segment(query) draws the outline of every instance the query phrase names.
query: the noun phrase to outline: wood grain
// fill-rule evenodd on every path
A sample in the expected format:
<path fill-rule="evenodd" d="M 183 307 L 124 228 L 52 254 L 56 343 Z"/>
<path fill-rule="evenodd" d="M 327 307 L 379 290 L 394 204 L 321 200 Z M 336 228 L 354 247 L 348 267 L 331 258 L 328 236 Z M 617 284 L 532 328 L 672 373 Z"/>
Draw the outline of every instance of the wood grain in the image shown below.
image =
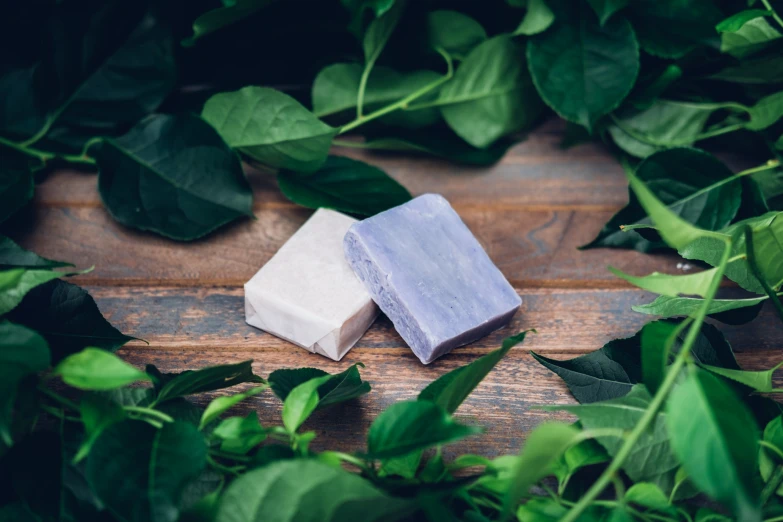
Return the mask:
<path fill-rule="evenodd" d="M 77 279 L 84 284 L 105 284 L 235 286 L 243 285 L 313 213 L 309 209 L 286 207 L 256 210 L 256 220 L 246 219 L 227 226 L 206 238 L 189 243 L 181 243 L 124 227 L 115 221 L 101 207 L 52 207 L 38 206 L 30 210 L 12 234 L 23 246 L 47 257 L 67 260 L 81 267 L 95 265 L 97 269 Z M 606 211 L 534 210 L 457 208 L 462 218 L 503 273 L 517 287 L 555 286 L 630 287 L 627 283 L 611 275 L 605 268 L 609 264 L 635 274 L 645 274 L 653 271 L 676 272 L 680 259 L 674 256 L 650 255 L 624 250 L 598 250 L 578 251 L 576 247 L 591 240 L 613 212 Z"/>

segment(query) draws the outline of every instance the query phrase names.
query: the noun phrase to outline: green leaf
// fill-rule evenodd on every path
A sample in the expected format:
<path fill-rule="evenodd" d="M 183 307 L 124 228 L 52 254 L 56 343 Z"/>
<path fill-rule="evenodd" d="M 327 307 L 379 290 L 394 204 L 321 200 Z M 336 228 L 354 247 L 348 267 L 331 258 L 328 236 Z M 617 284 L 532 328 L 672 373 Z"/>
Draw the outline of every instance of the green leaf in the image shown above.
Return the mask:
<path fill-rule="evenodd" d="M 283 194 L 293 202 L 309 208 L 329 208 L 348 213 L 369 216 L 399 205 L 411 199 L 410 192 L 380 169 L 360 161 L 338 156 L 329 156 L 326 162 L 316 174 L 307 176 L 288 171 L 281 171 L 278 175 L 278 183 Z"/>
<path fill-rule="evenodd" d="M 443 49 L 450 55 L 458 59 L 463 59 L 475 47 L 487 39 L 487 33 L 481 25 L 473 19 L 466 15 L 457 11 L 447 10 L 437 10 L 429 13 L 427 17 L 427 33 L 430 47 Z"/>
<path fill-rule="evenodd" d="M 474 147 L 485 148 L 500 138 L 530 126 L 539 114 L 541 108 L 529 75 L 525 68 L 525 63 L 520 46 L 510 37 L 502 35 L 485 41 L 472 50 L 458 68 L 453 78 L 442 87 L 436 103 L 448 125 L 463 139 Z"/>
<path fill-rule="evenodd" d="M 561 490 L 565 490 L 565 487 L 576 472 L 588 466 L 604 463 L 610 460 L 609 456 L 603 447 L 592 439 L 587 439 L 580 442 L 569 447 L 558 460 L 554 466 L 553 472 L 559 482 Z"/>
<path fill-rule="evenodd" d="M 691 146 L 702 132 L 709 116 L 715 111 L 714 105 L 688 103 L 665 100 L 657 100 L 646 109 L 634 112 L 624 111 L 607 130 L 616 144 L 627 153 L 639 158 L 644 158 L 656 152 L 677 146 Z"/>
<path fill-rule="evenodd" d="M 370 427 L 367 437 L 368 453 L 372 459 L 385 459 L 402 456 L 412 452 L 433 446 L 452 442 L 482 432 L 482 428 L 456 423 L 442 407 L 428 401 L 402 401 L 394 404 L 382 412 L 374 421 Z"/>
<path fill-rule="evenodd" d="M 68 355 L 75 353 L 88 346 L 93 346 L 113 351 L 134 338 L 123 334 L 115 328 L 103 317 L 93 299 L 83 288 L 61 280 L 56 279 L 31 290 L 23 300 L 7 317 L 12 321 L 26 326 L 37 331 L 48 341 L 52 354 L 52 360 L 55 364 Z"/>
<path fill-rule="evenodd" d="M 244 455 L 257 446 L 266 439 L 267 433 L 260 424 L 256 412 L 254 410 L 245 417 L 233 417 L 225 419 L 212 431 L 212 436 L 221 440 L 220 447 L 221 451 Z"/>
<path fill-rule="evenodd" d="M 638 277 L 626 274 L 621 271 L 610 266 L 608 270 L 617 276 L 640 288 L 660 294 L 672 297 L 677 297 L 681 295 L 693 295 L 704 296 L 708 291 L 710 283 L 715 276 L 717 269 L 715 268 L 689 274 L 676 275 L 654 272 L 646 276 Z"/>
<path fill-rule="evenodd" d="M 692 371 L 671 393 L 666 405 L 666 424 L 673 448 L 693 483 L 712 498 L 728 505 L 741 520 L 760 520 L 760 489 L 758 481 L 758 448 L 759 434 L 753 417 L 731 389 L 710 373 L 703 371 Z"/>
<path fill-rule="evenodd" d="M 99 189 L 102 199 L 112 216 L 126 226 L 155 232 L 173 239 L 190 240 L 203 236 L 221 226 L 242 216 L 251 215 L 252 193 L 238 158 L 210 125 L 196 116 L 184 114 L 179 116 L 155 115 L 142 121 L 122 137 L 102 140 L 99 144 L 90 148 L 99 168 Z"/>
<path fill-rule="evenodd" d="M 398 23 L 405 8 L 406 1 L 402 0 L 397 0 L 393 5 L 371 22 L 366 31 L 363 39 L 362 46 L 367 67 L 371 68 L 381 53 Z"/>
<path fill-rule="evenodd" d="M 716 39 L 715 26 L 723 16 L 713 2 L 693 2 L 689 0 L 636 0 L 629 3 L 626 13 L 632 24 L 642 49 L 655 56 L 675 59 L 681 57 L 698 45 L 707 45 Z"/>
<path fill-rule="evenodd" d="M 512 481 L 504 502 L 504 512 L 510 512 L 520 499 L 528 494 L 530 487 L 543 478 L 553 473 L 557 463 L 567 449 L 579 441 L 582 436 L 582 431 L 570 424 L 550 422 L 541 424 L 534 429 L 527 437 L 514 470 Z"/>
<path fill-rule="evenodd" d="M 747 129 L 758 131 L 769 127 L 774 124 L 783 117 L 783 91 L 767 96 L 761 99 L 754 105 L 748 108 L 748 111 L 751 119 L 746 125 Z"/>
<path fill-rule="evenodd" d="M 84 426 L 85 436 L 82 443 L 73 459 L 75 464 L 87 457 L 93 446 L 103 431 L 113 424 L 124 420 L 126 416 L 124 409 L 116 402 L 107 396 L 93 393 L 94 394 L 85 394 L 79 405 L 79 409 L 81 420 Z"/>
<path fill-rule="evenodd" d="M 720 51 L 741 59 L 765 49 L 772 42 L 783 37 L 767 20 L 764 16 L 760 16 L 745 22 L 739 29 L 732 31 L 728 30 L 722 32 Z"/>
<path fill-rule="evenodd" d="M 783 363 L 780 363 L 769 370 L 761 371 L 749 371 L 716 367 L 707 365 L 701 365 L 706 369 L 715 374 L 740 383 L 752 388 L 757 392 L 768 393 L 773 391 L 774 387 L 772 382 L 773 374 Z"/>
<path fill-rule="evenodd" d="M 330 379 L 331 375 L 326 375 L 311 379 L 298 385 L 288 393 L 284 402 L 282 412 L 282 418 L 284 426 L 289 433 L 295 433 L 297 430 L 317 408 L 319 401 L 319 397 L 318 388 Z"/>
<path fill-rule="evenodd" d="M 523 342 L 528 331 L 524 331 L 503 341 L 502 347 L 487 354 L 466 365 L 446 373 L 431 383 L 420 392 L 417 400 L 423 400 L 432 402 L 440 406 L 449 413 L 454 413 L 461 404 L 497 364 L 510 350 L 514 346 Z"/>
<path fill-rule="evenodd" d="M 675 226 L 675 230 L 689 231 L 687 242 L 701 236 L 701 232 L 695 229 L 690 224 L 709 230 L 719 230 L 727 226 L 736 215 L 741 203 L 742 184 L 739 179 L 726 182 L 733 174 L 722 162 L 710 154 L 697 149 L 675 148 L 652 154 L 638 165 L 631 189 L 640 187 L 646 196 L 644 202 L 634 190 L 629 190 L 629 204 L 610 219 L 595 239 L 583 248 L 606 247 L 633 248 L 643 251 L 661 247 L 664 243 L 648 241 L 633 231 L 623 231 L 619 228 L 624 225 L 640 224 L 644 225 L 653 222 L 644 206 L 655 200 L 667 205 L 662 214 L 673 214 L 674 223 L 682 223 L 682 228 Z M 714 255 L 719 258 L 721 251 L 717 250 Z M 653 203 L 659 209 L 661 204 Z"/>
<path fill-rule="evenodd" d="M 0 224 L 32 200 L 34 192 L 34 177 L 29 165 L 28 159 L 15 152 L 0 146 Z"/>
<path fill-rule="evenodd" d="M 642 507 L 658 511 L 670 512 L 676 509 L 669 503 L 669 499 L 657 485 L 651 483 L 639 482 L 630 487 L 624 496 L 624 500 Z"/>
<path fill-rule="evenodd" d="M 147 374 L 138 370 L 115 355 L 103 349 L 88 347 L 77 353 L 68 356 L 57 364 L 53 370 L 53 375 L 60 376 L 65 383 L 76 388 L 84 390 L 108 390 L 122 387 L 135 382 L 152 380 Z"/>
<path fill-rule="evenodd" d="M 57 49 L 57 53 L 49 53 L 30 78 L 27 88 L 39 94 L 36 98 L 36 113 L 27 113 L 28 125 L 23 137 L 35 143 L 35 148 L 75 154 L 80 154 L 85 143 L 96 136 L 114 136 L 156 109 L 174 88 L 176 77 L 173 42 L 168 24 L 151 15 L 144 15 L 145 5 L 122 6 L 118 4 L 104 3 L 84 12 L 66 5 L 61 7 L 51 21 L 43 45 L 48 49 Z M 41 82 L 50 84 L 42 89 Z"/>
<path fill-rule="evenodd" d="M 338 130 L 322 122 L 296 100 L 281 92 L 269 88 L 249 86 L 236 91 L 216 94 L 206 101 L 201 116 L 216 129 L 230 147 L 234 148 L 260 162 L 272 167 L 289 169 L 301 172 L 311 173 L 319 169 L 326 159 L 332 140 Z"/>
<path fill-rule="evenodd" d="M 719 32 L 736 32 L 747 22 L 756 18 L 766 16 L 771 16 L 771 12 L 767 10 L 757 9 L 748 9 L 736 13 L 717 24 L 715 28 Z"/>
<path fill-rule="evenodd" d="M 252 15 L 273 2 L 275 0 L 237 0 L 230 5 L 227 4 L 222 7 L 210 10 L 202 14 L 196 18 L 192 25 L 193 32 L 191 36 L 182 41 L 183 45 L 188 46 L 194 45 L 198 39 L 242 20 Z"/>
<path fill-rule="evenodd" d="M 568 508 L 548 497 L 535 497 L 519 506 L 516 514 L 519 522 L 555 522 L 561 520 L 568 512 Z M 596 520 L 591 515 L 592 508 L 588 508 L 582 518 L 587 521 L 591 521 Z"/>
<path fill-rule="evenodd" d="M 783 417 L 778 416 L 767 423 L 763 433 L 763 440 L 773 445 L 783 452 Z M 777 456 L 778 460 L 781 457 Z"/>
<path fill-rule="evenodd" d="M 33 270 L 21 268 L 9 269 L 11 270 L 0 271 L 0 315 L 6 314 L 12 310 L 21 303 L 26 294 L 36 287 L 58 278 L 65 274 L 48 270 Z"/>
<path fill-rule="evenodd" d="M 228 396 L 217 397 L 210 402 L 202 415 L 198 429 L 202 430 L 211 422 L 216 419 L 222 414 L 237 404 L 248 398 L 256 395 L 265 390 L 267 386 L 251 388 L 241 393 Z"/>
<path fill-rule="evenodd" d="M 447 129 L 441 132 L 430 128 L 429 129 L 396 131 L 392 134 L 388 132 L 366 132 L 365 141 L 358 147 L 371 149 L 402 151 L 410 153 L 421 153 L 440 157 L 458 163 L 462 163 L 470 165 L 487 166 L 497 163 L 515 142 L 513 139 L 499 139 L 489 147 L 481 149 L 471 146 Z"/>
<path fill-rule="evenodd" d="M 312 89 L 312 101 L 314 114 L 319 117 L 334 115 L 342 119 L 344 115 L 351 121 L 355 116 L 356 104 L 363 68 L 360 64 L 350 63 L 338 63 L 326 67 L 319 72 L 314 81 Z M 364 95 L 364 107 L 366 112 L 371 112 L 396 102 L 440 80 L 442 76 L 434 71 L 424 70 L 405 72 L 399 72 L 387 67 L 378 66 L 372 69 L 367 82 Z M 419 127 L 431 125 L 440 119 L 440 115 L 436 108 L 424 108 L 415 110 L 397 110 L 379 119 L 383 123 L 408 127 Z M 416 103 L 433 101 L 437 91 L 433 90 L 431 94 L 423 95 L 416 99 Z"/>
<path fill-rule="evenodd" d="M 265 383 L 263 379 L 252 372 L 252 359 L 234 364 L 214 366 L 192 371 L 188 370 L 177 374 L 161 374 L 156 385 L 158 392 L 155 402 L 159 403 L 179 397 L 227 388 L 242 383 Z M 158 372 L 156 368 L 148 366 L 147 373 L 154 376 Z"/>
<path fill-rule="evenodd" d="M 622 468 L 634 482 L 646 481 L 654 483 L 666 492 L 670 491 L 675 481 L 674 477 L 679 466 L 679 461 L 671 449 L 665 424 L 666 418 L 664 414 L 657 413 L 648 430 L 643 433 L 626 458 Z M 610 428 L 625 430 L 632 430 L 645 413 L 651 401 L 651 397 L 643 385 L 637 385 L 626 395 L 616 399 L 575 406 L 548 406 L 546 410 L 565 410 L 578 416 L 583 428 L 587 430 Z M 604 436 L 595 439 L 613 457 L 617 454 L 624 442 L 621 438 Z M 654 458 L 649 457 L 654 454 Z"/>
<path fill-rule="evenodd" d="M 555 20 L 555 16 L 551 9 L 547 6 L 545 0 L 528 0 L 526 13 L 522 21 L 513 34 L 530 36 L 541 33 L 550 27 Z"/>
<path fill-rule="evenodd" d="M 664 379 L 669 358 L 678 335 L 689 322 L 685 322 L 678 324 L 665 321 L 655 321 L 645 325 L 641 331 L 642 380 L 647 388 L 652 393 L 656 393 Z"/>
<path fill-rule="evenodd" d="M 277 522 L 341 522 L 347 520 L 402 520 L 414 510 L 414 503 L 410 500 L 392 497 L 375 488 L 371 483 L 352 473 L 312 460 L 299 459 L 274 462 L 265 467 L 247 472 L 229 485 L 219 506 L 215 522 L 266 522 L 273 519 Z"/>
<path fill-rule="evenodd" d="M 614 14 L 623 9 L 629 4 L 629 0 L 587 0 L 590 5 L 598 17 L 601 25 L 604 25 Z"/>
<path fill-rule="evenodd" d="M 544 102 L 563 118 L 592 129 L 599 118 L 616 108 L 628 94 L 633 86 L 639 72 L 639 52 L 632 28 L 624 18 L 614 17 L 602 27 L 593 11 L 579 2 L 579 8 L 570 9 L 563 13 L 549 30 L 530 39 L 527 50 L 528 63 L 534 83 Z"/>
<path fill-rule="evenodd" d="M 13 443 L 12 432 L 11 428 L 14 416 L 14 407 L 19 387 L 24 378 L 47 369 L 51 364 L 49 351 L 45 339 L 35 332 L 27 328 L 3 320 L 0 324 L 0 441 L 10 447 Z"/>
<path fill-rule="evenodd" d="M 735 65 L 729 66 L 708 77 L 710 79 L 742 84 L 777 84 L 783 81 L 783 57 L 778 52 L 773 54 L 754 59 L 743 60 L 739 65 Z"/>
<path fill-rule="evenodd" d="M 765 297 L 758 298 L 738 299 L 713 299 L 708 307 L 707 314 L 728 324 L 741 324 L 749 321 L 756 317 L 764 301 L 769 298 Z M 684 297 L 659 296 L 653 302 L 643 305 L 635 305 L 631 307 L 636 312 L 664 317 L 688 316 L 693 314 L 703 305 L 703 299 Z M 742 310 L 740 314 L 736 314 L 736 310 Z"/>
<path fill-rule="evenodd" d="M 202 436 L 192 424 L 181 422 L 167 423 L 159 430 L 145 422 L 126 420 L 112 425 L 105 429 L 93 446 L 86 461 L 86 474 L 90 487 L 107 507 L 123 519 L 132 522 L 176 522 L 180 511 L 180 498 L 187 484 L 198 476 L 206 466 L 207 448 Z"/>
<path fill-rule="evenodd" d="M 61 261 L 52 260 L 41 257 L 34 253 L 21 247 L 8 237 L 0 235 L 0 268 L 4 269 L 10 268 L 44 269 L 71 266 L 75 266 L 73 264 Z"/>

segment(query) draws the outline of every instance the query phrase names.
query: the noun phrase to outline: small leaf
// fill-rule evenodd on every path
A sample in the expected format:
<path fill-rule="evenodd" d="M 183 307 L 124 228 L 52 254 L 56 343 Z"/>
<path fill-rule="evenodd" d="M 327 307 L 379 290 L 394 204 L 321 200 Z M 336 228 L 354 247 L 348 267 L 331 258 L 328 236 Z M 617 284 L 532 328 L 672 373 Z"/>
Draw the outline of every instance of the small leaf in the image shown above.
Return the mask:
<path fill-rule="evenodd" d="M 528 127 L 540 113 L 541 106 L 529 75 L 525 68 L 525 60 L 520 46 L 510 37 L 503 35 L 486 40 L 470 52 L 455 73 L 453 78 L 442 87 L 436 101 L 446 122 L 461 138 L 474 147 L 485 148 L 504 136 Z"/>
<path fill-rule="evenodd" d="M 315 410 L 319 402 L 319 397 L 318 388 L 330 379 L 332 375 L 324 375 L 326 376 L 316 377 L 298 385 L 289 392 L 284 402 L 282 412 L 282 419 L 285 427 L 289 433 L 294 433 L 307 419 Z"/>
<path fill-rule="evenodd" d="M 746 21 L 740 28 L 733 31 L 728 30 L 721 33 L 721 44 L 720 48 L 721 52 L 729 54 L 736 58 L 741 59 L 765 49 L 774 41 L 783 37 L 767 20 L 763 15 Z"/>
<path fill-rule="evenodd" d="M 350 472 L 310 459 L 274 461 L 262 468 L 249 471 L 231 483 L 224 494 L 214 522 L 268 522 L 272 513 L 276 522 L 339 522 L 350 520 L 374 521 L 379 520 L 402 520 L 415 509 L 415 503 L 411 500 L 392 497 L 377 489 L 369 482 Z"/>
<path fill-rule="evenodd" d="M 242 383 L 264 383 L 263 379 L 253 373 L 251 360 L 234 364 L 214 366 L 192 371 L 185 371 L 178 374 L 163 374 L 165 382 L 157 383 L 155 388 L 159 390 L 155 402 L 159 403 L 179 397 L 227 388 Z M 154 375 L 148 365 L 147 372 Z M 159 373 L 153 366 L 153 371 Z"/>
<path fill-rule="evenodd" d="M 207 448 L 202 436 L 192 424 L 181 422 L 167 423 L 159 430 L 144 422 L 127 420 L 112 425 L 105 429 L 93 446 L 86 461 L 86 474 L 90 487 L 112 512 L 130 522 L 176 522 L 180 511 L 180 496 L 189 482 L 199 476 L 206 464 Z"/>
<path fill-rule="evenodd" d="M 110 352 L 99 348 L 88 347 L 77 353 L 70 355 L 61 361 L 53 370 L 53 375 L 60 376 L 65 384 L 84 390 L 108 390 L 123 387 L 134 382 L 151 380 L 147 374 L 138 370 Z"/>
<path fill-rule="evenodd" d="M 202 415 L 199 425 L 199 430 L 203 430 L 209 423 L 216 419 L 222 414 L 237 404 L 248 398 L 256 395 L 265 390 L 268 386 L 262 386 L 249 389 L 241 393 L 227 396 L 217 397 L 210 402 Z"/>
<path fill-rule="evenodd" d="M 252 449 L 257 446 L 267 438 L 267 431 L 260 425 L 257 414 L 254 410 L 245 417 L 233 417 L 223 420 L 212 432 L 212 436 L 221 440 L 220 447 L 221 451 L 245 455 Z"/>
<path fill-rule="evenodd" d="M 668 498 L 657 485 L 644 482 L 639 482 L 630 487 L 625 495 L 624 500 L 642 507 L 658 511 L 670 512 L 676 510 L 669 502 Z"/>
<path fill-rule="evenodd" d="M 371 68 L 381 53 L 396 27 L 405 8 L 406 0 L 397 0 L 391 7 L 386 10 L 370 23 L 365 33 L 362 44 L 366 64 Z"/>
<path fill-rule="evenodd" d="M 640 288 L 659 294 L 674 297 L 682 295 L 697 295 L 703 297 L 708 291 L 710 284 L 715 276 L 717 268 L 710 269 L 690 274 L 671 275 L 654 272 L 646 276 L 638 277 L 626 274 L 621 271 L 610 266 L 608 270 L 617 276 Z"/>
<path fill-rule="evenodd" d="M 588 2 L 595 12 L 599 19 L 599 22 L 603 25 L 617 12 L 625 8 L 628 4 L 630 0 L 588 0 Z"/>
<path fill-rule="evenodd" d="M 342 212 L 370 216 L 401 204 L 411 199 L 410 193 L 402 186 L 380 169 L 360 161 L 338 156 L 329 156 L 326 162 L 316 174 L 306 176 L 282 170 L 278 175 L 278 182 L 281 190 L 286 197 L 296 203 L 309 208 L 331 208 Z"/>
<path fill-rule="evenodd" d="M 84 425 L 85 436 L 82 443 L 73 459 L 73 463 L 77 463 L 86 458 L 95 442 L 105 429 L 116 422 L 120 422 L 126 418 L 124 409 L 117 403 L 105 395 L 93 394 L 86 394 L 82 399 L 79 405 L 79 409 L 81 420 Z"/>
<path fill-rule="evenodd" d="M 22 268 L 17 268 L 3 271 L 0 271 L 0 315 L 5 315 L 21 303 L 26 294 L 36 287 L 57 278 L 62 277 L 63 273 L 47 270 L 30 270 Z"/>
<path fill-rule="evenodd" d="M 663 321 L 655 321 L 645 325 L 641 331 L 642 376 L 644 384 L 651 393 L 656 393 L 664 379 L 669 358 L 678 335 L 690 322 L 686 321 L 679 324 Z"/>
<path fill-rule="evenodd" d="M 760 99 L 758 102 L 748 109 L 751 118 L 750 122 L 746 124 L 746 128 L 756 131 L 762 130 L 773 125 L 783 117 L 783 90 Z"/>
<path fill-rule="evenodd" d="M 706 369 L 715 374 L 748 386 L 758 392 L 767 393 L 774 391 L 772 380 L 774 372 L 783 364 L 783 362 L 768 370 L 762 371 L 749 371 L 716 367 L 708 365 L 701 365 Z"/>
<path fill-rule="evenodd" d="M 441 407 L 428 401 L 402 401 L 394 404 L 382 412 L 371 425 L 367 436 L 369 458 L 384 459 L 403 456 L 415 451 L 437 445 L 449 443 L 482 432 L 482 428 L 459 424 Z"/>
<path fill-rule="evenodd" d="M 783 416 L 777 416 L 766 425 L 763 434 L 763 440 L 771 444 L 777 448 L 783 453 Z M 781 459 L 780 455 L 774 455 L 779 460 Z"/>
<path fill-rule="evenodd" d="M 760 511 L 757 455 L 759 435 L 755 422 L 750 413 L 730 388 L 708 372 L 702 371 L 691 371 L 683 382 L 672 391 L 666 405 L 666 424 L 673 448 L 692 482 L 712 498 L 728 505 L 741 520 L 760 520 Z"/>
<path fill-rule="evenodd" d="M 0 268 L 4 269 L 11 268 L 45 269 L 70 266 L 74 266 L 73 264 L 61 261 L 52 260 L 41 257 L 34 253 L 23 248 L 7 237 L 0 235 Z"/>
<path fill-rule="evenodd" d="M 555 19 L 555 15 L 547 5 L 545 0 L 528 0 L 526 13 L 522 21 L 513 34 L 530 36 L 541 33 L 551 26 Z"/>
<path fill-rule="evenodd" d="M 83 289 L 70 283 L 57 279 L 35 288 L 25 296 L 24 300 L 7 317 L 14 322 L 24 325 L 39 332 L 48 341 L 52 354 L 52 362 L 56 363 L 69 354 L 75 353 L 88 346 L 95 346 L 112 352 L 134 338 L 123 334 L 115 328 L 103 317 L 91 296 Z"/>
<path fill-rule="evenodd" d="M 273 2 L 275 0 L 237 0 L 231 3 L 224 2 L 224 6 L 207 11 L 196 18 L 192 25 L 193 34 L 182 42 L 184 46 L 191 46 L 195 44 L 197 40 L 205 36 L 244 19 L 252 15 Z"/>
<path fill-rule="evenodd" d="M 466 15 L 457 11 L 447 10 L 437 10 L 429 13 L 427 17 L 427 31 L 430 47 L 444 49 L 450 55 L 458 59 L 462 59 L 476 46 L 487 39 L 487 33 L 481 25 L 473 19 Z"/>
<path fill-rule="evenodd" d="M 418 399 L 432 402 L 442 407 L 449 413 L 454 413 L 461 404 L 497 364 L 510 350 L 514 346 L 524 341 L 526 334 L 530 331 L 525 331 L 503 340 L 502 347 L 487 354 L 467 365 L 458 368 L 443 375 L 431 383 L 420 392 Z"/>
<path fill-rule="evenodd" d="M 735 32 L 741 28 L 744 24 L 753 19 L 765 16 L 771 16 L 771 12 L 767 10 L 757 9 L 749 9 L 738 12 L 722 21 L 716 25 L 716 30 L 719 32 Z"/>
<path fill-rule="evenodd" d="M 544 102 L 563 118 L 592 129 L 600 117 L 617 107 L 628 94 L 633 86 L 639 72 L 639 52 L 633 29 L 624 18 L 614 17 L 602 26 L 593 12 L 580 2 L 577 8 L 569 9 L 561 14 L 550 29 L 531 38 L 527 50 L 528 65 L 535 85 Z"/>
<path fill-rule="evenodd" d="M 767 296 L 758 298 L 736 299 L 713 299 L 707 310 L 707 314 L 727 324 L 742 324 L 753 320 L 758 314 Z M 703 299 L 696 298 L 659 296 L 653 302 L 643 305 L 635 305 L 631 308 L 637 312 L 652 315 L 657 315 L 665 318 L 681 316 L 690 316 L 703 306 Z"/>
<path fill-rule="evenodd" d="M 310 173 L 319 169 L 326 159 L 332 140 L 338 130 L 323 123 L 297 101 L 286 94 L 270 88 L 249 86 L 236 91 L 213 95 L 204 106 L 202 117 L 216 129 L 230 147 L 234 148 L 260 162 L 272 167 Z"/>
<path fill-rule="evenodd" d="M 106 138 L 89 149 L 99 168 L 99 190 L 103 201 L 114 218 L 127 226 L 155 232 L 170 238 L 180 240 L 192 240 L 205 235 L 219 227 L 243 216 L 252 215 L 252 193 L 237 156 L 210 125 L 200 118 L 186 114 L 177 116 L 167 115 L 153 115 L 141 121 L 126 134 L 118 138 Z"/>

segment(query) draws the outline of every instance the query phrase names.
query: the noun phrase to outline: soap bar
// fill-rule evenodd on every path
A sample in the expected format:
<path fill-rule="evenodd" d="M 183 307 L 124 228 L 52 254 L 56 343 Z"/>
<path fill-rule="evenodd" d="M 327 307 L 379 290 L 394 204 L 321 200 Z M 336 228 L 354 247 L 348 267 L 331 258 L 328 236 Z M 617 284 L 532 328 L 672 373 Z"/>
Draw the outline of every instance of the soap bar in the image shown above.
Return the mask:
<path fill-rule="evenodd" d="M 521 304 L 521 299 L 450 205 L 441 195 L 426 194 L 351 226 L 344 240 L 346 258 L 383 312 L 390 318 L 396 329 L 422 363 L 427 364 L 457 347 L 478 339 L 508 323 Z"/>
<path fill-rule="evenodd" d="M 244 286 L 246 319 L 247 323 L 313 352 L 339 361 L 360 338 L 380 313 L 368 293 L 345 260 L 342 244 L 345 233 L 356 220 L 340 213 L 320 208 Z"/>

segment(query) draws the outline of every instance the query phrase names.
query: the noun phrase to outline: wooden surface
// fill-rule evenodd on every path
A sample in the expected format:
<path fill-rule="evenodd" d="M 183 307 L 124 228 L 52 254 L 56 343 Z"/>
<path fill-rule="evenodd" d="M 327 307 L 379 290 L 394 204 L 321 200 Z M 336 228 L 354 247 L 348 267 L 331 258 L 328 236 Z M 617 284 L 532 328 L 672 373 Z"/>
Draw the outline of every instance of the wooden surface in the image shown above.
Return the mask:
<path fill-rule="evenodd" d="M 334 153 L 361 159 L 383 168 L 416 195 L 435 191 L 446 196 L 524 300 L 522 308 L 508 327 L 426 366 L 421 365 L 384 317 L 379 319 L 340 364 L 315 355 L 244 324 L 242 286 L 313 212 L 288 203 L 277 190 L 273 175 L 247 170 L 255 195 L 255 220 L 248 219 L 229 225 L 204 239 L 187 245 L 125 228 L 109 218 L 97 195 L 95 174 L 72 171 L 53 171 L 37 188 L 35 203 L 15 239 L 43 256 L 72 261 L 80 267 L 95 265 L 95 270 L 74 280 L 88 289 L 107 318 L 125 333 L 148 340 L 150 344 L 130 343 L 119 353 L 136 366 L 151 363 L 168 372 L 251 359 L 261 376 L 279 368 L 313 366 L 335 373 L 360 360 L 367 366 L 362 372 L 374 390 L 363 398 L 316 413 L 306 426 L 318 432 L 315 449 L 360 450 L 368 426 L 380 410 L 396 401 L 412 398 L 432 379 L 498 346 L 501 339 L 527 327 L 539 330 L 522 346 L 516 347 L 472 395 L 458 413 L 465 421 L 484 425 L 489 433 L 451 447 L 448 452 L 473 452 L 491 456 L 516 452 L 530 429 L 544 419 L 569 417 L 535 409 L 535 405 L 574 402 L 561 380 L 533 360 L 528 349 L 556 358 L 569 358 L 597 349 L 611 339 L 630 336 L 650 318 L 633 312 L 630 306 L 651 300 L 651 294 L 635 289 L 606 271 L 608 263 L 636 275 L 657 271 L 677 273 L 678 257 L 613 250 L 578 251 L 577 247 L 591 240 L 609 217 L 627 202 L 627 186 L 619 164 L 599 145 L 581 145 L 565 151 L 559 148 L 559 125 L 545 125 L 491 168 L 462 167 L 430 158 L 368 153 L 357 149 L 334 149 Z M 767 307 L 752 325 L 743 327 L 720 326 L 734 346 L 741 364 L 750 369 L 764 369 L 778 362 L 782 327 Z M 270 393 L 249 400 L 234 411 L 239 414 L 255 408 L 263 424 L 279 424 L 280 403 Z M 721 291 L 730 294 L 738 291 L 729 285 Z"/>

